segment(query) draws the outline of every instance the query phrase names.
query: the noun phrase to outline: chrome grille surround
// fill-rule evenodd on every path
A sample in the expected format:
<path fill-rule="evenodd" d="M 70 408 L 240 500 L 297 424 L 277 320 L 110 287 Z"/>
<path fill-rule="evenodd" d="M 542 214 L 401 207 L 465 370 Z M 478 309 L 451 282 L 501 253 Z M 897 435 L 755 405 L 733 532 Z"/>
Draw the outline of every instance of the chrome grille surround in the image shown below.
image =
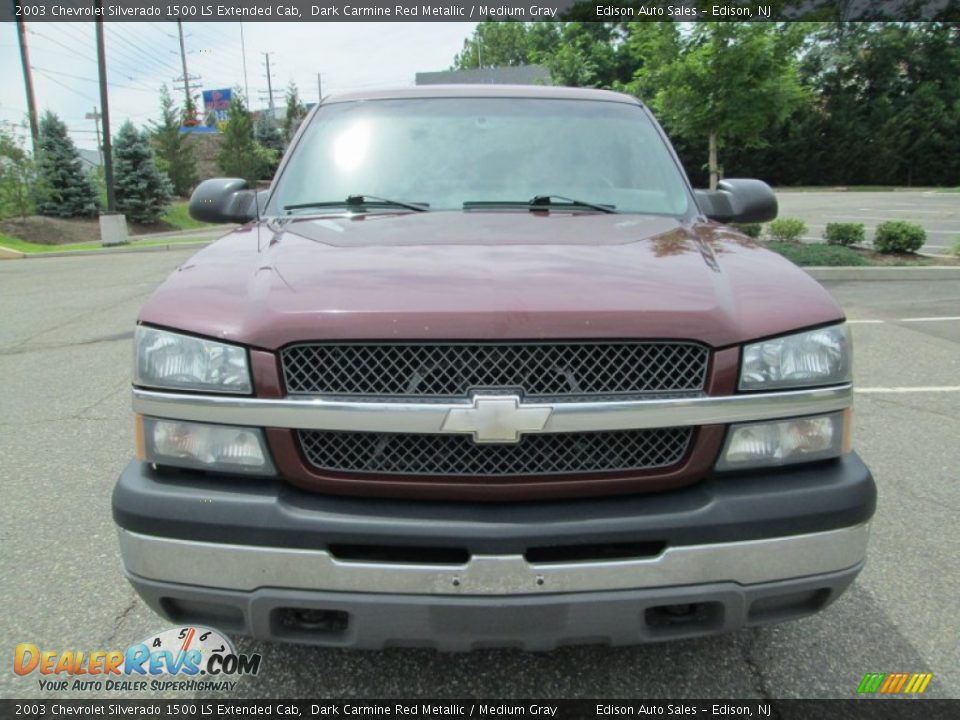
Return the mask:
<path fill-rule="evenodd" d="M 287 394 L 377 397 L 460 398 L 475 390 L 506 389 L 517 391 L 526 398 L 574 399 L 601 396 L 641 396 L 649 394 L 700 392 L 704 389 L 710 350 L 696 343 L 669 341 L 559 341 L 527 342 L 494 342 L 394 343 L 384 342 L 306 343 L 289 346 L 280 353 Z"/>
<path fill-rule="evenodd" d="M 694 430 L 688 427 L 600 432 L 532 434 L 524 436 L 518 443 L 496 444 L 477 444 L 469 436 L 404 433 L 367 433 L 300 430 L 298 435 L 306 460 L 315 470 L 379 475 L 388 474 L 431 476 L 489 477 L 534 476 L 652 470 L 677 465 L 687 452 Z"/>

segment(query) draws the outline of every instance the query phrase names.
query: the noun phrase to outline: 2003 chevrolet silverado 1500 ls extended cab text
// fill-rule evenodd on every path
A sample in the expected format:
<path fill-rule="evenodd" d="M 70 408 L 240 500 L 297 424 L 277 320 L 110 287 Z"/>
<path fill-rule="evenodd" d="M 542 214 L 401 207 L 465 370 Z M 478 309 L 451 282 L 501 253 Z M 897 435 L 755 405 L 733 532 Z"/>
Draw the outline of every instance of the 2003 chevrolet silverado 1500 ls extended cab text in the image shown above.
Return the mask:
<path fill-rule="evenodd" d="M 863 566 L 876 492 L 870 473 L 850 447 L 851 348 L 843 313 L 824 289 L 792 264 L 720 222 L 764 221 L 776 216 L 776 197 L 762 181 L 727 180 L 715 191 L 693 191 L 664 133 L 639 100 L 613 92 L 541 87 L 435 86 L 326 98 L 303 123 L 269 190 L 257 194 L 237 179 L 207 180 L 194 192 L 190 209 L 196 219 L 247 223 L 186 261 L 147 300 L 136 327 L 134 389 L 138 454 L 118 480 L 112 505 L 126 574 L 144 600 L 164 617 L 262 638 L 360 648 L 421 644 L 452 651 L 500 644 L 545 650 L 569 643 L 630 643 L 703 635 L 813 614 L 841 595 Z"/>

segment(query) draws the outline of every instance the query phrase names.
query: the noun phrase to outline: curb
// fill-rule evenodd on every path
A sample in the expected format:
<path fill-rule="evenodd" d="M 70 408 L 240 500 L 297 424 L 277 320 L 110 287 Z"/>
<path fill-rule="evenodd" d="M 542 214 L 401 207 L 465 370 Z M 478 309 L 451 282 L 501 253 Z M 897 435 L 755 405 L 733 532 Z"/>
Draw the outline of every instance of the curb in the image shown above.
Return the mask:
<path fill-rule="evenodd" d="M 24 257 L 25 253 L 0 246 L 0 260 L 13 259 L 20 259 Z"/>
<path fill-rule="evenodd" d="M 164 245 L 153 245 L 144 247 L 128 246 L 112 248 L 66 251 L 60 252 L 24 253 L 0 246 L 0 260 L 13 259 L 35 260 L 36 259 L 99 255 L 126 254 L 131 254 L 151 252 L 160 252 L 179 249 L 187 249 L 201 247 L 212 243 L 216 238 L 194 242 L 169 243 Z"/>
<path fill-rule="evenodd" d="M 912 280 L 926 281 L 933 280 L 960 280 L 960 266 L 942 266 L 924 267 L 908 266 L 876 267 L 800 267 L 814 278 L 818 280 L 853 281 Z"/>

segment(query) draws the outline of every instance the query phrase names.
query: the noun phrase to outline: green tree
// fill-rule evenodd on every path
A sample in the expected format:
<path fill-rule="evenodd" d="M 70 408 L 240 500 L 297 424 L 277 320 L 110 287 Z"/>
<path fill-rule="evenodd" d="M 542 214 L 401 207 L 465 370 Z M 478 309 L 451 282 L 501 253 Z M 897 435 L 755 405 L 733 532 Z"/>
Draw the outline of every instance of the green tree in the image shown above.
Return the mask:
<path fill-rule="evenodd" d="M 41 118 L 39 129 L 38 160 L 37 212 L 42 215 L 61 217 L 95 216 L 99 207 L 99 198 L 95 184 L 84 170 L 81 158 L 73 142 L 67 133 L 66 125 L 53 113 L 47 110 Z"/>
<path fill-rule="evenodd" d="M 295 83 L 291 82 L 286 93 L 286 107 L 282 127 L 283 138 L 286 143 L 290 142 L 307 112 L 306 108 L 299 96 L 298 89 Z"/>
<path fill-rule="evenodd" d="M 15 214 L 24 219 L 32 211 L 32 188 L 34 180 L 34 166 L 32 158 L 16 135 L 4 128 L 0 127 L 0 217 Z"/>
<path fill-rule="evenodd" d="M 708 164 L 711 188 L 715 188 L 719 174 L 719 152 L 727 142 L 735 141 L 742 147 L 763 146 L 768 140 L 771 128 L 778 126 L 799 106 L 804 96 L 797 74 L 796 50 L 803 36 L 785 24 L 717 22 L 695 24 L 688 34 L 675 30 L 655 33 L 638 27 L 633 47 L 643 61 L 627 89 L 647 98 L 672 133 L 687 139 L 706 138 L 708 143 Z"/>
<path fill-rule="evenodd" d="M 960 36 L 960 25 L 944 23 L 853 23 L 824 26 L 815 39 L 815 44 L 803 66 L 807 80 L 822 99 L 818 116 L 824 141 L 824 170 L 832 182 L 847 182 L 956 184 L 960 171 Z"/>
<path fill-rule="evenodd" d="M 152 224 L 157 222 L 168 206 L 173 193 L 173 187 L 169 179 L 157 168 L 147 134 L 137 130 L 131 122 L 127 121 L 120 128 L 114 140 L 113 151 L 116 204 L 118 211 L 126 215 L 129 220 L 143 224 Z"/>
<path fill-rule="evenodd" d="M 552 82 L 557 85 L 591 87 L 613 87 L 631 80 L 636 69 L 636 60 L 629 54 L 626 42 L 628 23 L 573 22 L 540 22 L 532 24 L 529 31 L 530 61 L 547 66 L 551 72 Z M 590 13 L 596 10 L 591 6 Z"/>
<path fill-rule="evenodd" d="M 528 24 L 521 22 L 508 22 L 487 20 L 478 24 L 472 36 L 464 40 L 463 49 L 454 57 L 453 69 L 469 69 L 498 66 L 515 66 L 529 64 L 530 41 Z"/>
<path fill-rule="evenodd" d="M 256 142 L 271 153 L 267 169 L 264 174 L 271 177 L 276 170 L 285 147 L 285 142 L 281 131 L 271 113 L 267 111 L 261 111 L 257 115 L 254 125 L 254 135 Z"/>
<path fill-rule="evenodd" d="M 180 132 L 180 123 L 176 107 L 167 87 L 163 85 L 160 92 L 161 117 L 159 122 L 154 122 L 151 131 L 151 141 L 154 149 L 157 168 L 168 176 L 173 186 L 174 194 L 183 197 L 189 196 L 198 181 L 196 163 L 193 152 L 187 145 L 186 135 Z"/>
<path fill-rule="evenodd" d="M 276 161 L 276 153 L 266 148 L 255 140 L 254 125 L 252 117 L 239 93 L 234 93 L 226 120 L 223 124 L 223 139 L 217 158 L 221 170 L 226 176 L 243 178 L 252 186 L 269 173 L 271 167 Z"/>

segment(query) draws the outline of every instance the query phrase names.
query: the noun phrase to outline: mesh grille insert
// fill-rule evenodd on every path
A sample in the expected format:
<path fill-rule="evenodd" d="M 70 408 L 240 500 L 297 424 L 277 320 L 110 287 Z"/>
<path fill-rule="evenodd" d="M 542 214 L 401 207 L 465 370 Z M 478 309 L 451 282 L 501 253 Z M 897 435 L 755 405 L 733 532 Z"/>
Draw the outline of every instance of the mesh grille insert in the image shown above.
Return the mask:
<path fill-rule="evenodd" d="M 520 390 L 527 397 L 572 397 L 702 391 L 710 352 L 701 345 L 679 342 L 546 342 L 542 343 L 461 343 L 407 344 L 391 343 L 307 344 L 292 346 L 282 351 L 282 367 L 288 393 L 377 396 L 463 397 L 476 388 L 507 388 Z"/>
<path fill-rule="evenodd" d="M 301 445 L 310 464 L 319 470 L 377 474 L 468 476 L 484 477 L 609 472 L 662 468 L 678 464 L 685 454 L 693 432 L 692 428 L 664 428 L 660 429 L 604 432 L 534 434 L 523 436 L 517 444 L 476 444 L 469 435 L 452 435 L 298 431 Z"/>

